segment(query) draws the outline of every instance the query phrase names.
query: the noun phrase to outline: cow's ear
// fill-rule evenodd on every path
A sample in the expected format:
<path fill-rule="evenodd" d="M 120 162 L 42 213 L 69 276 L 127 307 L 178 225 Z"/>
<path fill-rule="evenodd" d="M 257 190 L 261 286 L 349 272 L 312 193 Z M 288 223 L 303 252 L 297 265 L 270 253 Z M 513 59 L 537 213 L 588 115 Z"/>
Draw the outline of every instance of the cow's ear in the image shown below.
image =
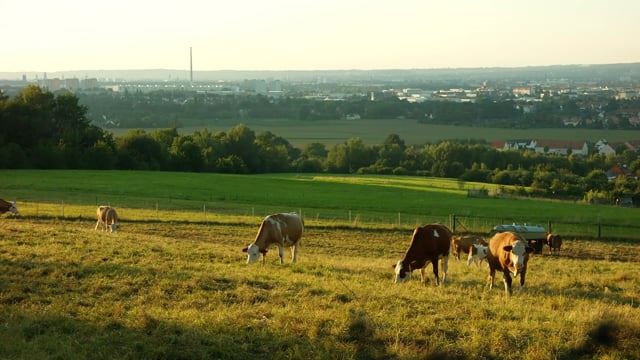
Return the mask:
<path fill-rule="evenodd" d="M 503 250 L 508 252 L 512 250 L 513 246 L 511 245 L 507 245 L 503 247 Z"/>
<path fill-rule="evenodd" d="M 531 253 L 534 252 L 535 249 L 533 247 L 527 246 L 526 245 L 525 250 L 527 253 Z"/>
<path fill-rule="evenodd" d="M 242 250 L 242 252 L 246 252 L 245 253 L 248 251 L 248 247 L 244 247 Z"/>

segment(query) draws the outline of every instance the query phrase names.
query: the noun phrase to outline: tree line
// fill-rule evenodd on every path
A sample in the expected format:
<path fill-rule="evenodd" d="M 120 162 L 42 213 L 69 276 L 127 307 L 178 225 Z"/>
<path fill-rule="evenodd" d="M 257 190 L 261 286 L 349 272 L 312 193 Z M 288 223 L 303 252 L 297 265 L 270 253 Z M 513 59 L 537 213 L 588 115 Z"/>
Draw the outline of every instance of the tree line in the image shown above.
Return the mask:
<path fill-rule="evenodd" d="M 549 155 L 527 151 L 498 151 L 482 140 L 454 140 L 408 146 L 399 135 L 390 134 L 382 144 L 368 145 L 358 138 L 351 138 L 343 143 L 327 146 L 321 143 L 310 143 L 300 149 L 293 146 L 287 140 L 268 131 L 257 134 L 245 125 L 238 125 L 226 131 L 214 132 L 204 129 L 188 135 L 179 134 L 176 128 L 160 129 L 155 131 L 133 130 L 117 138 L 91 123 L 87 118 L 87 108 L 78 103 L 78 98 L 68 93 L 56 95 L 30 85 L 14 98 L 0 95 L 0 168 L 77 169 L 123 169 L 234 173 L 294 172 L 411 175 L 456 178 L 462 181 L 473 181 L 515 186 L 516 191 L 523 195 L 558 196 L 596 200 L 640 195 L 640 183 L 632 177 L 622 177 L 609 182 L 605 171 L 614 165 L 626 164 L 636 175 L 640 175 L 640 159 L 637 152 L 627 150 L 617 156 L 609 157 L 593 154 L 586 157 Z"/>
<path fill-rule="evenodd" d="M 288 97 L 277 99 L 259 95 L 217 95 L 184 90 L 160 90 L 151 92 L 119 93 L 105 92 L 79 94 L 81 103 L 89 108 L 89 118 L 102 127 L 139 128 L 158 128 L 206 125 L 217 119 L 232 119 L 241 121 L 248 119 L 281 119 L 313 121 L 342 119 L 356 114 L 363 119 L 393 119 L 398 118 L 413 119 L 422 123 L 513 128 L 564 127 L 563 118 L 591 119 L 587 127 L 633 128 L 626 119 L 606 122 L 598 117 L 599 110 L 581 108 L 575 99 L 571 99 L 566 96 L 548 97 L 534 105 L 535 111 L 527 113 L 510 98 L 492 98 L 479 96 L 474 103 L 462 103 L 450 101 L 428 101 L 414 103 L 399 99 L 394 95 L 381 95 L 374 102 L 364 96 L 353 95 L 341 101 L 327 101 L 297 97 Z M 638 101 L 611 101 L 605 111 L 612 114 L 621 106 L 638 107 Z"/>

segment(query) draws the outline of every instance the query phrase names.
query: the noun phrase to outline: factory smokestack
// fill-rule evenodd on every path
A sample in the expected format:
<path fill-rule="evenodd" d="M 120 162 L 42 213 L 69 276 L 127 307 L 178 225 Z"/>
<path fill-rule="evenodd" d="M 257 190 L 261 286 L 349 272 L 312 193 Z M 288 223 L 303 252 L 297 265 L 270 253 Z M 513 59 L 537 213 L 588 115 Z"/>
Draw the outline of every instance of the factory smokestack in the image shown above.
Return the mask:
<path fill-rule="evenodd" d="M 193 71 L 192 54 L 192 47 L 190 47 L 190 81 L 192 84 L 193 80 Z"/>

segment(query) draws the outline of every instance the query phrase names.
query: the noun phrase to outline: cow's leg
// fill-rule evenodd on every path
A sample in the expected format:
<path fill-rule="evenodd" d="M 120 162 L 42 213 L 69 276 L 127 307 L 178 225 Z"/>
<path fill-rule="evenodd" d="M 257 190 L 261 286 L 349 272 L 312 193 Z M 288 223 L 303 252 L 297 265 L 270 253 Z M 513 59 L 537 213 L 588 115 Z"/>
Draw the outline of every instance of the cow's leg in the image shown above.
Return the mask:
<path fill-rule="evenodd" d="M 426 277 L 425 275 L 427 266 L 426 265 L 420 269 L 421 281 L 421 283 L 425 283 L 426 281 Z"/>
<path fill-rule="evenodd" d="M 493 287 L 495 282 L 495 269 L 490 266 L 490 273 L 488 277 L 489 286 L 489 290 L 492 290 Z"/>
<path fill-rule="evenodd" d="M 97 230 L 100 224 L 100 220 L 98 220 L 94 229 L 94 231 L 98 231 Z"/>
<path fill-rule="evenodd" d="M 525 286 L 526 266 L 522 271 L 520 275 L 520 287 L 522 290 Z"/>
<path fill-rule="evenodd" d="M 443 273 L 442 282 L 443 286 L 446 282 L 448 267 L 448 255 L 445 255 L 442 259 L 442 271 Z"/>
<path fill-rule="evenodd" d="M 298 245 L 296 244 L 292 246 L 291 247 L 292 259 L 292 263 L 295 263 L 297 261 L 298 249 Z"/>
<path fill-rule="evenodd" d="M 512 281 L 511 277 L 508 272 L 509 271 L 505 271 L 503 274 L 503 280 L 505 287 L 505 292 L 506 296 L 510 296 L 512 293 Z"/>
<path fill-rule="evenodd" d="M 284 246 L 282 245 L 278 245 L 279 259 L 280 257 L 280 264 L 283 264 L 284 262 Z"/>
<path fill-rule="evenodd" d="M 467 266 L 471 266 L 470 265 L 473 261 L 473 254 L 471 250 L 470 249 L 467 259 Z"/>
<path fill-rule="evenodd" d="M 435 257 L 431 259 L 431 261 L 434 275 L 435 283 L 436 286 L 440 285 L 438 270 L 438 259 L 439 258 Z"/>

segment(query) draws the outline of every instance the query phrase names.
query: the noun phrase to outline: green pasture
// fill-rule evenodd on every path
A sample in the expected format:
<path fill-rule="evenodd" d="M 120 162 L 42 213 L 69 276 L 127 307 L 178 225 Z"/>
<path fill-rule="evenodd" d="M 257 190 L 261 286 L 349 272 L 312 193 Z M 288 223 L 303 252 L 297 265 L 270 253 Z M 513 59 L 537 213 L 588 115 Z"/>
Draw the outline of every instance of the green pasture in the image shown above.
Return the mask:
<path fill-rule="evenodd" d="M 274 119 L 270 120 L 258 120 L 246 119 L 241 121 L 235 120 L 215 120 L 205 126 L 188 126 L 178 129 L 181 134 L 189 134 L 206 127 L 212 131 L 225 131 L 242 122 L 256 132 L 269 131 L 286 139 L 296 146 L 302 146 L 307 143 L 318 142 L 330 145 L 343 142 L 349 138 L 358 137 L 368 144 L 378 144 L 383 142 L 387 135 L 394 133 L 400 135 L 407 144 L 420 144 L 450 139 L 484 139 L 489 141 L 528 138 L 537 139 L 587 141 L 596 141 L 602 138 L 612 142 L 640 139 L 640 133 L 635 131 L 596 129 L 560 129 L 556 128 L 540 129 L 514 129 L 422 124 L 414 120 L 404 119 L 356 120 L 333 120 L 309 121 Z M 121 135 L 131 129 L 108 129 L 116 135 Z"/>
<path fill-rule="evenodd" d="M 405 229 L 308 228 L 303 236 L 298 264 L 278 265 L 275 248 L 268 253 L 265 265 L 247 265 L 240 249 L 254 238 L 258 224 L 234 223 L 232 218 L 214 224 L 167 221 L 127 222 L 115 235 L 93 230 L 93 219 L 73 219 L 1 218 L 0 227 L 0 359 L 450 359 L 632 359 L 640 357 L 640 332 L 638 244 L 573 240 L 564 241 L 561 256 L 535 255 L 530 259 L 525 290 L 516 285 L 513 297 L 506 299 L 499 274 L 494 290 L 486 288 L 487 265 L 468 267 L 461 261 L 450 260 L 446 285 L 434 287 L 430 266 L 427 284 L 421 284 L 417 273 L 407 283 L 392 285 L 392 266 L 407 248 L 412 231 Z"/>
<path fill-rule="evenodd" d="M 438 221 L 450 225 L 450 215 L 455 214 L 462 224 L 459 230 L 486 232 L 499 223 L 558 223 L 558 229 L 566 233 L 596 237 L 598 223 L 606 225 L 603 237 L 637 237 L 638 228 L 616 229 L 616 226 L 637 226 L 638 209 L 586 204 L 579 202 L 517 198 L 467 198 L 467 189 L 485 187 L 491 192 L 496 190 L 496 185 L 464 182 L 441 178 L 304 174 L 227 175 L 219 174 L 119 171 L 2 170 L 0 174 L 0 198 L 17 201 L 24 215 L 75 216 L 94 217 L 93 206 L 100 204 L 109 204 L 118 208 L 146 210 L 149 218 L 177 218 L 179 212 L 190 211 L 200 215 L 197 221 L 211 220 L 215 214 L 247 216 L 252 220 L 273 212 L 290 211 L 301 211 L 307 220 L 330 222 L 344 226 L 377 226 L 410 228 L 418 224 Z M 127 210 L 122 216 L 132 216 L 136 212 Z M 84 205 L 81 210 L 73 210 L 73 205 Z"/>

